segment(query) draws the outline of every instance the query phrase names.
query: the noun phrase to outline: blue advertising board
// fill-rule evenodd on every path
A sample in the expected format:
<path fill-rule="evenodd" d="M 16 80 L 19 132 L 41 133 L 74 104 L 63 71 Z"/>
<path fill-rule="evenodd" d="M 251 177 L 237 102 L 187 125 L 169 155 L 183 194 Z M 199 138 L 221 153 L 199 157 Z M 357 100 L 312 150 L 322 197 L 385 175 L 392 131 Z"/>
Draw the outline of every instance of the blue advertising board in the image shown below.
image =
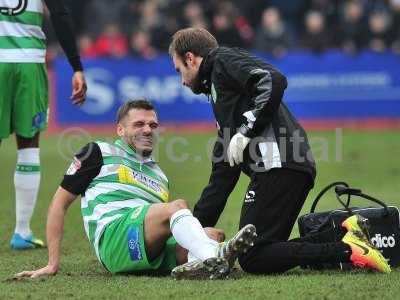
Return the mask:
<path fill-rule="evenodd" d="M 295 115 L 300 119 L 349 118 L 400 118 L 400 57 L 392 54 L 362 53 L 353 56 L 337 52 L 331 52 L 320 55 L 296 52 L 290 54 L 279 60 L 262 56 L 267 61 L 275 65 L 287 76 L 289 84 L 284 100 Z M 212 109 L 206 97 L 193 95 L 189 89 L 182 86 L 179 75 L 175 71 L 171 60 L 165 55 L 152 60 L 145 60 L 129 58 L 119 59 L 93 59 L 84 61 L 86 75 L 88 86 L 88 95 L 86 103 L 78 109 L 68 100 L 71 93 L 71 71 L 66 59 L 57 59 L 54 66 L 55 75 L 56 115 L 55 121 L 60 125 L 67 125 L 72 123 L 89 124 L 109 124 L 114 122 L 117 109 L 125 100 L 145 97 L 151 100 L 157 108 L 160 120 L 164 122 L 202 122 L 213 121 Z"/>

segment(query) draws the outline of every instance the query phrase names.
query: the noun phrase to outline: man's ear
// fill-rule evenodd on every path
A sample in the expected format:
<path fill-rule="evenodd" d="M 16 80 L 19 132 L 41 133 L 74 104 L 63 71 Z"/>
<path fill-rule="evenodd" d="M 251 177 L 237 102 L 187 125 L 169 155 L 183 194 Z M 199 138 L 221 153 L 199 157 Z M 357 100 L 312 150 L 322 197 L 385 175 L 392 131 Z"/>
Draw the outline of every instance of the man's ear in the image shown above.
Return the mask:
<path fill-rule="evenodd" d="M 117 135 L 120 137 L 124 136 L 124 128 L 122 124 L 120 123 L 118 123 L 117 126 Z"/>
<path fill-rule="evenodd" d="M 193 65 L 195 62 L 195 57 L 193 53 L 191 52 L 186 52 L 185 55 L 185 64 L 188 65 Z"/>

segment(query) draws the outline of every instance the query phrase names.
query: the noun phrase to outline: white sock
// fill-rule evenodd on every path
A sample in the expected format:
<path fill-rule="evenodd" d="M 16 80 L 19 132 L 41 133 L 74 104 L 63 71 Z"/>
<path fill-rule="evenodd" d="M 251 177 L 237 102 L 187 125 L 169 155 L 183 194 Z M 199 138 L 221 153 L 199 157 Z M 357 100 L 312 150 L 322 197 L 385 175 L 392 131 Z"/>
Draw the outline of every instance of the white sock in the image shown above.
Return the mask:
<path fill-rule="evenodd" d="M 14 177 L 15 192 L 16 198 L 16 222 L 15 233 L 20 234 L 24 239 L 31 234 L 30 223 L 37 197 L 40 181 L 40 171 L 39 148 L 25 148 L 18 151 L 17 165 Z"/>
<path fill-rule="evenodd" d="M 207 236 L 203 228 L 197 218 L 194 217 L 189 209 L 182 209 L 172 214 L 170 221 L 170 225 L 171 231 L 178 244 L 189 251 L 190 255 L 195 257 L 203 261 L 209 258 L 216 256 L 217 251 L 218 243 Z"/>

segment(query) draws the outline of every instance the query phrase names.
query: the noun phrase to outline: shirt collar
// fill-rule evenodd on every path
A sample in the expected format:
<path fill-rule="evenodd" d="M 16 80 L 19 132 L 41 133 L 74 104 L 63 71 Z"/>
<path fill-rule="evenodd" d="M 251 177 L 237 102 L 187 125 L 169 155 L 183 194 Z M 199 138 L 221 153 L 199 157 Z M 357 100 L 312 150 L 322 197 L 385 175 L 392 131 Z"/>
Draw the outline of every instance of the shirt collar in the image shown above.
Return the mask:
<path fill-rule="evenodd" d="M 209 94 L 211 91 L 211 73 L 213 68 L 216 55 L 218 48 L 215 48 L 210 51 L 203 59 L 201 63 L 199 68 L 198 77 L 204 93 Z"/>
<path fill-rule="evenodd" d="M 143 163 L 155 163 L 155 161 L 152 156 L 147 157 L 143 157 L 143 156 L 136 152 L 136 150 L 129 145 L 122 139 L 119 138 L 113 143 L 120 148 L 122 148 L 128 155 L 132 156 L 137 160 L 138 160 Z"/>

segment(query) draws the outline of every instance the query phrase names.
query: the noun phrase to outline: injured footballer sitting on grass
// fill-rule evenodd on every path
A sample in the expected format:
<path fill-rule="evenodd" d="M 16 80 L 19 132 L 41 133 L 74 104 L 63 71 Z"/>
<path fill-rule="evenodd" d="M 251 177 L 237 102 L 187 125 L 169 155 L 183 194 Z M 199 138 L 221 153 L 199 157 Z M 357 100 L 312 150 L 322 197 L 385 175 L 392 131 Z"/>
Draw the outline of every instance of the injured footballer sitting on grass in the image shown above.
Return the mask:
<path fill-rule="evenodd" d="M 81 194 L 81 211 L 83 218 L 85 231 L 98 259 L 105 268 L 112 273 L 136 273 L 146 271 L 164 272 L 169 270 L 174 278 L 226 278 L 237 257 L 252 246 L 256 237 L 256 228 L 251 224 L 246 225 L 231 239 L 225 242 L 222 230 L 211 228 L 204 229 L 188 208 L 187 203 L 181 199 L 168 202 L 169 186 L 167 178 L 158 165 L 151 157 L 155 134 L 159 126 L 155 109 L 148 100 L 135 100 L 124 103 L 119 109 L 117 116 L 117 133 L 119 137 L 113 144 L 98 141 L 87 144 L 74 158 L 54 196 L 49 209 L 47 224 L 48 263 L 45 267 L 32 271 L 25 271 L 15 274 L 17 278 L 55 275 L 59 269 L 64 221 L 67 208 Z"/>

